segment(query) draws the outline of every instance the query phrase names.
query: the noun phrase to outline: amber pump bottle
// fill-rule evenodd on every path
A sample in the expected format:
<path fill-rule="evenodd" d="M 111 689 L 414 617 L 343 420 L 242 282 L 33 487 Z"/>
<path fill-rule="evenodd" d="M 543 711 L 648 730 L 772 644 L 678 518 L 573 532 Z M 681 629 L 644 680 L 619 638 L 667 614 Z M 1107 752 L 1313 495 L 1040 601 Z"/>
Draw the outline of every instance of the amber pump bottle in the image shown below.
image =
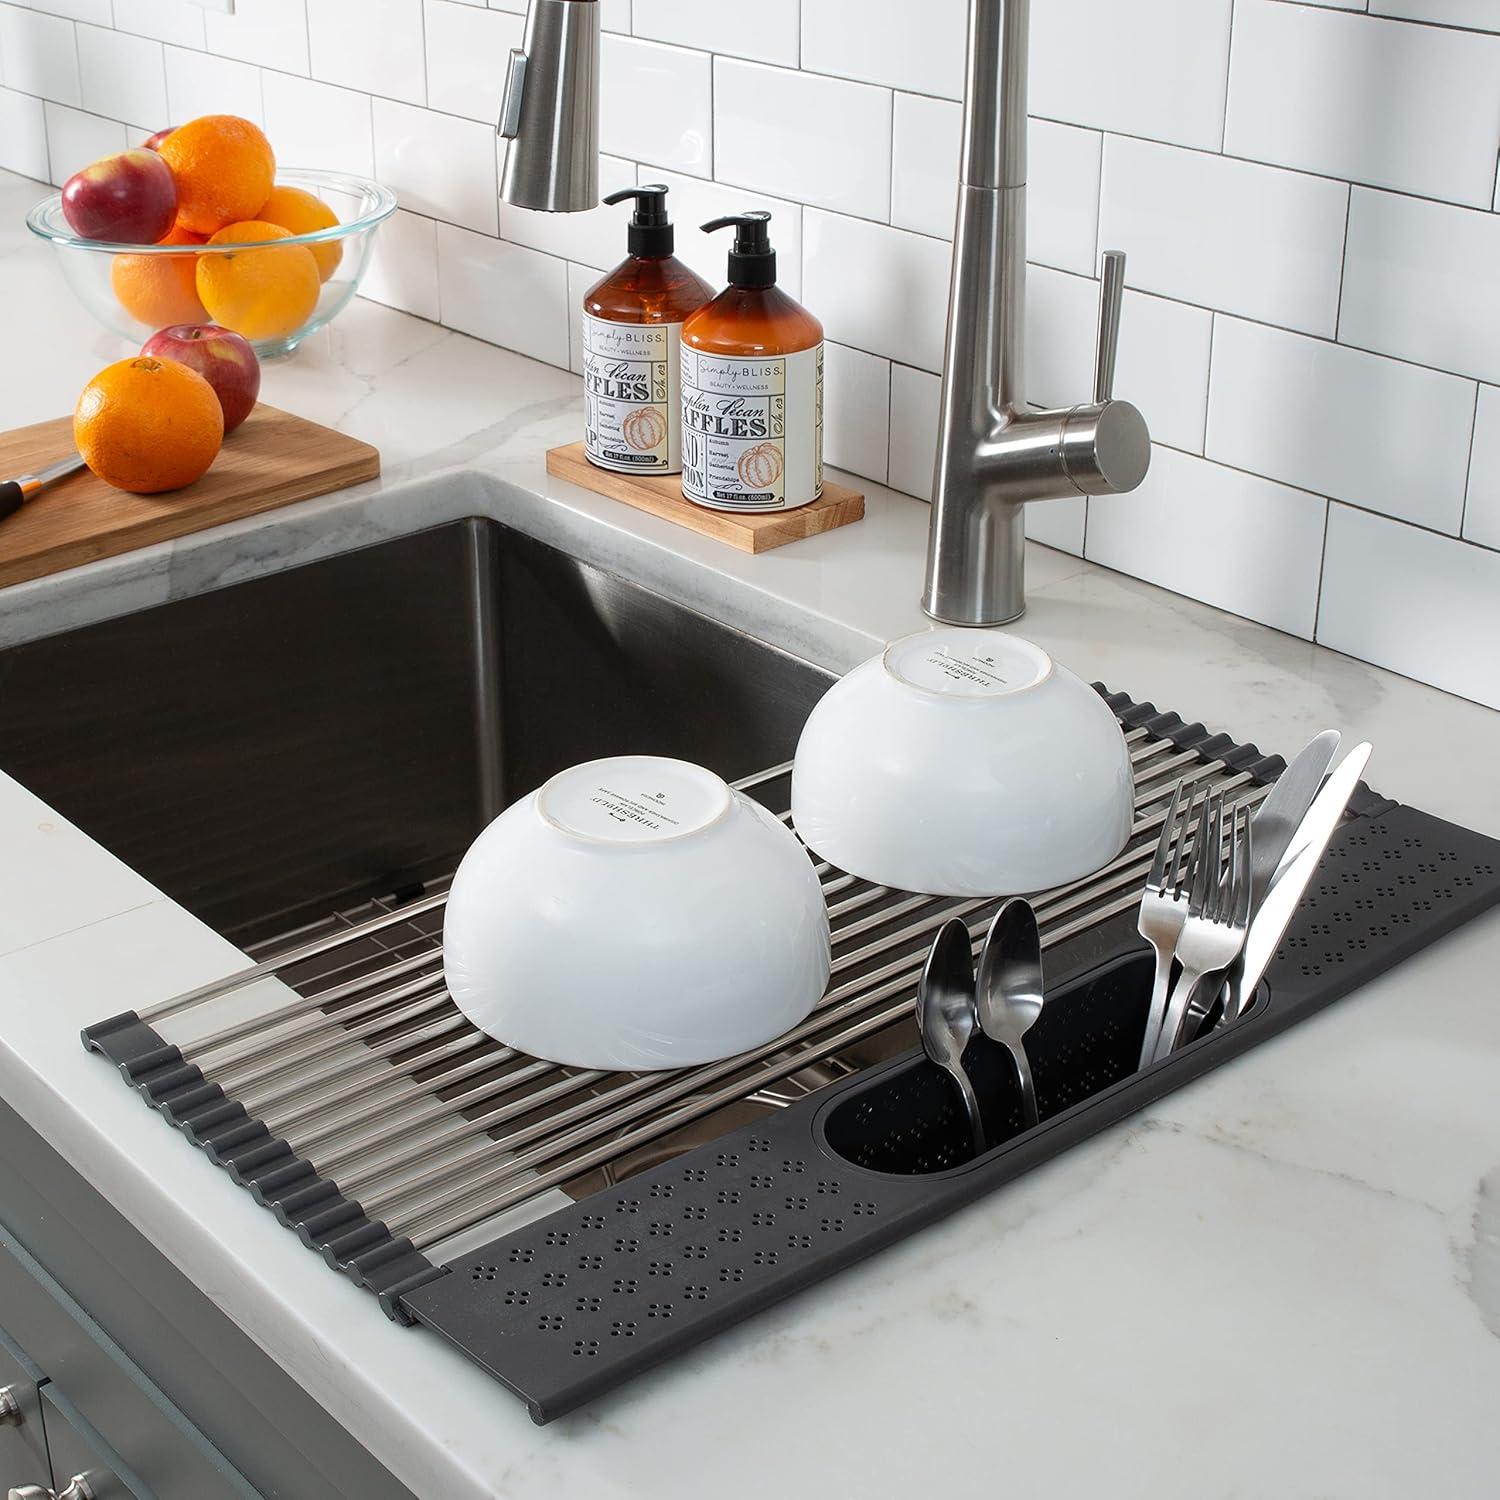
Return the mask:
<path fill-rule="evenodd" d="M 701 227 L 710 232 L 733 226 L 737 234 L 728 259 L 728 288 L 689 318 L 683 330 L 682 360 L 683 490 L 688 499 L 712 509 L 752 512 L 794 509 L 818 499 L 822 488 L 823 327 L 813 315 L 777 287 L 776 255 L 769 236 L 770 214 L 758 212 L 713 220 Z"/>
<path fill-rule="evenodd" d="M 667 186 L 654 184 L 620 190 L 602 200 L 610 206 L 632 198 L 636 205 L 628 230 L 628 258 L 587 292 L 583 303 L 582 330 L 587 458 L 597 466 L 614 471 L 652 475 L 675 474 L 681 471 L 680 385 L 680 346 L 683 321 L 712 298 L 712 288 L 674 256 L 675 236 L 666 208 Z"/>

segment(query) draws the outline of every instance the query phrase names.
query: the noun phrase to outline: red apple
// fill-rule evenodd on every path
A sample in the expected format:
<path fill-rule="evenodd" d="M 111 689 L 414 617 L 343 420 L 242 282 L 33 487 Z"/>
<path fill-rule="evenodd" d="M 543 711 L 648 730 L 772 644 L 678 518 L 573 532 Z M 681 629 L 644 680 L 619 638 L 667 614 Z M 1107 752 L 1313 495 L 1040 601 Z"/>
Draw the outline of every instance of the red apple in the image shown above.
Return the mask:
<path fill-rule="evenodd" d="M 167 127 L 152 134 L 143 144 L 143 148 L 158 152 L 162 144 L 169 135 L 173 133 L 176 127 Z"/>
<path fill-rule="evenodd" d="M 135 148 L 101 159 L 72 175 L 62 190 L 62 210 L 70 227 L 83 238 L 125 244 L 154 244 L 173 228 L 177 212 L 177 191 L 172 172 L 160 155 L 144 148 Z"/>
<path fill-rule="evenodd" d="M 159 330 L 142 347 L 142 356 L 175 359 L 204 377 L 218 396 L 222 408 L 226 435 L 245 421 L 256 405 L 261 379 L 259 362 L 251 344 L 239 334 L 214 324 L 176 325 Z"/>

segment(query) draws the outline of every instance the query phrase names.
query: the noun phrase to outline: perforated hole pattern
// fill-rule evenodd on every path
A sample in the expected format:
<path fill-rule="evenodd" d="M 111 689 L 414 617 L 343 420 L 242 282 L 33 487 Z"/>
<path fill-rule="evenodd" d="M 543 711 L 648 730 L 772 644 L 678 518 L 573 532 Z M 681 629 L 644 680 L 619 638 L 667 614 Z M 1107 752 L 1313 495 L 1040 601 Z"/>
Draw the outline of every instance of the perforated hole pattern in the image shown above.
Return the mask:
<path fill-rule="evenodd" d="M 785 1297 L 1015 1176 L 1326 1004 L 1500 899 L 1500 845 L 1408 809 L 1398 807 L 1377 822 L 1359 822 L 1342 830 L 1269 976 L 1270 1002 L 1251 1020 L 1213 1034 L 1138 1085 L 1127 1083 L 1139 1044 L 1150 962 L 1120 961 L 1135 942 L 1130 922 L 1119 923 L 1115 962 L 1095 966 L 1093 979 L 1038 1023 L 1033 1061 L 1044 1127 L 958 1172 L 969 1150 L 943 1077 L 909 1059 L 831 1089 L 510 1235 L 452 1265 L 452 1272 L 402 1298 L 404 1311 L 439 1331 L 526 1399 L 536 1420 L 549 1420 L 629 1378 L 634 1373 Z M 987 1084 L 990 1131 L 1011 1136 L 1020 1129 L 1013 1086 L 1002 1070 Z M 1067 950 L 1048 954 L 1053 973 L 1067 972 Z"/>

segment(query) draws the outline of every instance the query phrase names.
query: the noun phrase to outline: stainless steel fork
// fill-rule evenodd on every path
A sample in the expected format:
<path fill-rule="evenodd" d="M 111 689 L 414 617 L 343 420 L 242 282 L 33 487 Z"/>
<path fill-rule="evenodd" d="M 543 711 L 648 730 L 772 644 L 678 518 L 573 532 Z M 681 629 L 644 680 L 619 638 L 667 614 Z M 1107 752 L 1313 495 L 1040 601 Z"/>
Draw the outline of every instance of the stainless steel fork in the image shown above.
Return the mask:
<path fill-rule="evenodd" d="M 1170 801 L 1140 907 L 1138 926 L 1140 933 L 1156 950 L 1156 972 L 1139 1063 L 1143 1069 L 1153 1060 L 1167 1006 L 1174 955 L 1188 911 L 1188 895 L 1182 884 L 1188 833 L 1192 825 L 1193 794 L 1185 791 L 1185 782 L 1178 781 Z"/>
<path fill-rule="evenodd" d="M 1230 808 L 1228 869 L 1224 867 L 1225 808 L 1222 792 L 1203 804 L 1193 855 L 1187 916 L 1177 946 L 1176 957 L 1181 968 L 1156 1044 L 1153 1061 L 1169 1056 L 1184 1040 L 1187 1016 L 1195 993 L 1205 979 L 1223 974 L 1242 950 L 1248 928 L 1251 893 L 1251 814 L 1248 805 Z"/>

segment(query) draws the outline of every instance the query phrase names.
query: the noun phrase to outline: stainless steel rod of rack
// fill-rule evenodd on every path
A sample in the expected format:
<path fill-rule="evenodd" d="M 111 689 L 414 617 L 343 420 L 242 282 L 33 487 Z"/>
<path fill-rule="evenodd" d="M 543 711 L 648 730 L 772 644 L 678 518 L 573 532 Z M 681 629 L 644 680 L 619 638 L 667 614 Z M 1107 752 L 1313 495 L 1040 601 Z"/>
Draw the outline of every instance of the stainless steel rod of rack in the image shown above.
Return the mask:
<path fill-rule="evenodd" d="M 282 1091 L 283 1097 L 300 1100 L 297 1110 L 266 1121 L 305 1153 L 324 1146 L 406 1103 L 413 1105 L 418 1113 L 359 1134 L 334 1155 L 318 1160 L 323 1171 L 382 1152 L 419 1124 L 486 1103 L 551 1070 L 540 1064 L 518 1077 L 515 1069 L 447 1101 L 436 1097 L 436 1091 L 477 1073 L 490 1073 L 518 1055 L 506 1048 L 434 1072 L 419 1081 L 409 1075 L 414 1067 L 427 1071 L 421 1058 L 402 1063 L 403 1072 L 386 1071 L 393 1082 L 379 1089 L 324 1089 L 312 1101 L 293 1087 Z M 987 897 L 955 907 L 927 898 L 909 898 L 897 906 L 836 933 L 837 942 L 890 923 L 914 909 L 934 908 L 932 915 L 842 959 L 839 971 L 927 935 L 950 915 L 978 909 L 990 903 Z M 1146 851 L 1134 847 L 1096 875 L 1048 894 L 1046 909 L 1058 915 L 1100 898 L 1102 880 L 1123 871 L 1127 883 L 1143 874 Z M 411 1154 L 420 1155 L 449 1140 L 477 1133 L 529 1111 L 528 1099 L 483 1110 L 480 1125 L 461 1119 L 437 1141 L 422 1142 Z M 836 987 L 823 1002 L 828 1006 L 859 992 L 860 983 Z M 397 1035 L 382 1045 L 382 1051 L 396 1053 L 422 1039 Z M 1139 824 L 1132 838 L 1133 846 L 1161 825 L 1159 815 Z M 577 1090 L 582 1084 L 566 1082 L 547 1091 L 547 1099 Z M 899 964 L 863 977 L 863 986 L 899 969 Z M 382 1176 L 399 1167 L 400 1160 L 382 1164 Z M 306 1136 L 297 1127 L 313 1125 L 321 1119 L 323 1124 Z M 471 1046 L 483 1043 L 481 1033 L 470 1035 Z M 459 1043 L 450 1043 L 448 1052 L 459 1051 Z M 465 1024 L 456 1018 L 448 1024 L 461 1027 Z"/>
<path fill-rule="evenodd" d="M 513 1073 L 490 1081 L 446 1101 L 435 1097 L 435 1090 L 461 1080 L 442 1070 L 419 1081 L 407 1077 L 373 1095 L 365 1091 L 353 1109 L 339 1111 L 313 1134 L 301 1135 L 295 1127 L 316 1121 L 327 1109 L 303 1108 L 294 1119 L 267 1121 L 327 1173 L 393 1146 L 416 1125 L 479 1106 L 510 1092 L 536 1074 L 519 1078 Z M 980 898 L 956 905 L 918 896 L 835 932 L 836 944 L 888 925 L 911 912 L 926 909 L 928 916 L 856 951 L 842 955 L 834 967 L 835 975 L 931 935 L 944 920 L 995 904 L 995 898 Z M 1040 908 L 1055 917 L 1073 911 L 1143 877 L 1151 849 L 1140 844 L 1160 826 L 1161 816 L 1139 825 L 1132 837 L 1132 848 L 1096 874 L 1047 894 Z M 484 1123 L 460 1120 L 436 1140 L 426 1141 L 409 1152 L 414 1158 L 453 1138 L 481 1133 L 504 1120 L 528 1112 L 528 1100 L 506 1107 L 499 1119 L 489 1108 L 476 1118 Z M 322 1147 L 399 1105 L 412 1104 L 417 1112 L 359 1135 L 330 1157 L 318 1156 Z M 872 976 L 832 989 L 823 1001 L 824 1007 L 858 994 L 861 986 L 895 971 L 889 965 Z M 487 1071 L 517 1054 L 506 1051 L 462 1069 L 464 1076 Z M 399 1168 L 405 1155 L 381 1165 L 385 1174 Z M 1244 777 L 1224 783 L 1227 787 L 1242 785 Z M 574 1092 L 575 1084 L 559 1091 Z"/>
<path fill-rule="evenodd" d="M 362 920 L 340 914 L 343 930 L 323 933 L 234 975 L 140 1013 L 145 1020 L 165 1018 L 321 958 L 317 973 L 292 980 L 305 990 L 268 1013 L 209 1033 L 182 1049 L 274 1129 L 398 1231 L 413 1234 L 422 1249 L 807 1068 L 902 1018 L 931 933 L 954 914 L 968 920 L 976 945 L 996 898 L 955 901 L 890 891 L 815 862 L 824 885 L 836 949 L 834 984 L 805 1023 L 762 1049 L 700 1069 L 634 1075 L 565 1069 L 496 1044 L 455 1012 L 442 984 L 440 920 L 446 889 Z M 1037 898 L 1048 947 L 1132 906 L 1178 778 L 1237 791 L 1251 779 L 1139 728 L 1128 732 L 1137 818 L 1126 850 L 1100 872 Z M 786 763 L 734 784 L 744 791 L 788 775 Z M 338 1055 L 326 1076 L 309 1069 Z M 1253 789 L 1242 801 L 1259 801 L 1266 789 Z M 402 1146 L 422 1126 L 427 1139 Z M 548 1106 L 581 1095 L 554 1114 Z"/>
<path fill-rule="evenodd" d="M 755 1053 L 683 1075 L 656 1075 L 629 1079 L 627 1085 L 503 1138 L 480 1141 L 470 1152 L 366 1201 L 367 1208 L 393 1222 L 388 1206 L 454 1177 L 465 1175 L 470 1164 L 492 1163 L 477 1180 L 487 1183 L 496 1177 L 524 1179 L 525 1190 L 538 1192 L 554 1181 L 532 1182 L 532 1169 L 618 1128 L 628 1127 L 642 1116 L 769 1056 L 773 1059 L 748 1078 L 739 1079 L 729 1091 L 718 1091 L 705 1108 L 693 1110 L 691 1119 L 799 1069 L 848 1040 L 842 1034 L 836 1042 L 818 1036 L 818 1045 L 777 1061 L 773 1055 L 847 1020 L 863 1008 L 903 989 L 908 991 L 920 969 L 920 953 L 913 962 L 891 964 L 861 981 L 849 1003 L 833 1006 L 837 991 L 800 1028 Z M 1118 897 L 1102 910 L 1086 909 L 1100 898 L 1098 892 L 1052 906 L 1051 920 L 1071 909 L 1083 913 L 1053 936 L 1068 936 L 1134 904 L 1136 878 L 1143 876 L 1150 854 L 1146 855 Z M 628 1135 L 631 1144 L 668 1132 L 685 1118 L 680 1110 Z M 495 1166 L 493 1157 L 550 1135 L 553 1139 L 507 1164 Z M 560 1139 L 555 1134 L 558 1128 L 597 1113 L 601 1107 L 615 1111 Z M 562 1182 L 596 1162 L 592 1153 L 586 1160 L 569 1160 L 560 1169 Z M 459 1182 L 442 1195 L 442 1202 L 452 1202 L 476 1188 L 474 1183 Z M 623 1138 L 613 1138 L 604 1144 L 602 1161 L 629 1149 Z M 390 1175 L 391 1162 L 361 1174 L 360 1184 Z M 967 903 L 971 909 L 995 905 L 991 899 Z M 398 1165 L 415 1165 L 422 1153 L 416 1152 Z M 1246 801 L 1258 801 L 1265 793 L 1257 788 Z M 622 1111 L 614 1107 L 629 1100 L 638 1100 Z M 472 1133 L 485 1133 L 483 1122 Z"/>

